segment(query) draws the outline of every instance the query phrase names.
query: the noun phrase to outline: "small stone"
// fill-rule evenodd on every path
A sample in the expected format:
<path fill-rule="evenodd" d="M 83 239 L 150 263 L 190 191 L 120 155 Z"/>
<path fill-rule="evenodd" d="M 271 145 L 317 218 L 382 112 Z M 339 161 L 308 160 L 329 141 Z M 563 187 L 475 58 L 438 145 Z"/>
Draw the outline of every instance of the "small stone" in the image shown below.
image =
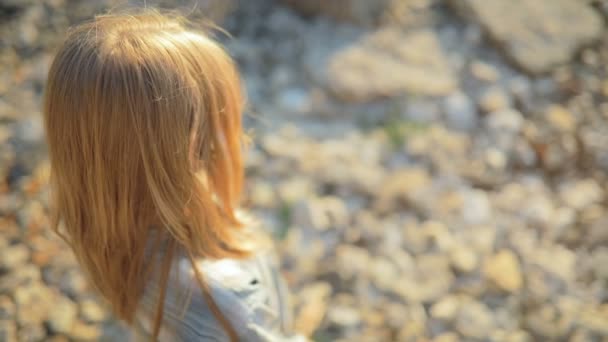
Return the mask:
<path fill-rule="evenodd" d="M 552 105 L 547 109 L 546 114 L 547 121 L 554 127 L 559 130 L 565 132 L 569 132 L 573 131 L 576 127 L 576 121 L 574 116 L 565 108 L 559 105 Z"/>
<path fill-rule="evenodd" d="M 73 325 L 68 335 L 70 338 L 79 341 L 95 341 L 99 340 L 99 339 L 102 334 L 102 332 L 99 326 L 91 324 L 86 324 L 80 321 L 76 320 Z"/>
<path fill-rule="evenodd" d="M 377 193 L 379 197 L 377 204 L 379 210 L 387 210 L 398 205 L 399 204 L 394 202 L 404 201 L 407 202 L 414 201 L 418 194 L 431 185 L 431 178 L 427 170 L 420 168 L 411 168 L 397 171 L 388 176 Z"/>
<path fill-rule="evenodd" d="M 344 204 L 338 197 L 325 197 L 323 198 L 319 198 L 301 201 L 296 204 L 294 209 L 293 218 L 294 223 L 300 227 L 305 228 L 311 228 L 317 230 L 326 230 L 330 228 L 337 228 L 342 227 L 346 224 L 348 215 Z"/>
<path fill-rule="evenodd" d="M 90 323 L 97 323 L 103 321 L 106 317 L 107 314 L 100 304 L 98 304 L 95 300 L 89 299 L 85 299 L 79 303 L 80 313 L 84 320 Z"/>
<path fill-rule="evenodd" d="M 431 306 L 430 311 L 431 317 L 445 321 L 451 322 L 456 316 L 458 312 L 460 306 L 460 302 L 457 296 L 449 295 L 442 298 Z"/>
<path fill-rule="evenodd" d="M 22 342 L 33 342 L 44 341 L 47 336 L 47 332 L 45 328 L 42 324 L 19 324 L 19 330 L 18 332 L 17 341 Z"/>
<path fill-rule="evenodd" d="M 490 113 L 486 119 L 486 123 L 489 129 L 495 132 L 500 133 L 502 132 L 507 133 L 516 133 L 520 132 L 525 121 L 521 113 L 516 110 L 512 109 L 507 109 L 503 110 L 497 111 Z"/>
<path fill-rule="evenodd" d="M 496 82 L 500 76 L 498 70 L 490 64 L 477 60 L 472 62 L 470 67 L 472 75 L 479 80 L 487 82 Z"/>
<path fill-rule="evenodd" d="M 12 269 L 17 267 L 27 262 L 30 256 L 30 252 L 26 245 L 20 244 L 10 246 L 3 248 L 0 252 L 0 268 L 5 268 Z"/>
<path fill-rule="evenodd" d="M 318 282 L 307 286 L 299 292 L 297 297 L 303 302 L 299 303 L 295 321 L 295 330 L 308 336 L 314 332 L 322 321 L 326 313 L 328 304 L 327 302 L 332 290 L 331 286 L 325 282 Z"/>
<path fill-rule="evenodd" d="M 490 148 L 486 150 L 485 157 L 486 163 L 493 168 L 498 170 L 502 170 L 506 167 L 507 163 L 507 157 L 504 152 L 496 148 Z"/>
<path fill-rule="evenodd" d="M 562 312 L 557 306 L 550 304 L 545 304 L 527 312 L 524 318 L 529 331 L 545 340 L 561 340 L 570 330 L 573 326 L 575 317 L 579 315 L 581 316 L 581 320 L 584 319 L 584 313 L 570 313 Z"/>
<path fill-rule="evenodd" d="M 338 265 L 337 270 L 344 279 L 350 279 L 355 276 L 366 272 L 370 269 L 370 258 L 369 251 L 363 248 L 346 244 L 341 244 L 336 249 L 336 259 Z"/>
<path fill-rule="evenodd" d="M 487 279 L 488 279 L 501 289 L 508 292 L 514 292 L 520 290 L 523 284 L 523 279 L 518 258 L 512 251 L 504 249 L 500 251 L 486 260 L 484 264 L 483 272 Z"/>
<path fill-rule="evenodd" d="M 273 187 L 269 183 L 265 182 L 258 181 L 253 184 L 250 197 L 252 202 L 257 206 L 266 208 L 274 206 L 276 202 L 276 198 L 275 193 Z"/>
<path fill-rule="evenodd" d="M 501 88 L 497 87 L 491 87 L 483 93 L 479 101 L 479 106 L 483 112 L 490 113 L 496 111 L 508 109 L 510 106 L 510 100 L 507 93 Z"/>
<path fill-rule="evenodd" d="M 289 203 L 293 203 L 301 199 L 309 197 L 312 191 L 312 185 L 308 179 L 298 178 L 294 178 L 280 183 L 278 188 L 279 195 L 283 202 Z"/>
<path fill-rule="evenodd" d="M 602 246 L 593 251 L 591 263 L 594 274 L 597 280 L 598 279 L 608 280 L 608 247 Z"/>
<path fill-rule="evenodd" d="M 561 186 L 559 193 L 562 201 L 568 206 L 577 210 L 581 210 L 593 204 L 600 202 L 603 197 L 603 191 L 599 184 L 594 179 L 588 179 L 567 183 Z"/>
<path fill-rule="evenodd" d="M 478 124 L 477 112 L 473 103 L 467 95 L 461 92 L 456 92 L 446 97 L 443 105 L 444 113 L 448 127 L 458 130 L 465 131 L 472 131 Z"/>
<path fill-rule="evenodd" d="M 17 328 L 15 322 L 11 320 L 0 320 L 0 341 L 9 342 L 17 342 Z"/>
<path fill-rule="evenodd" d="M 445 332 L 433 338 L 432 342 L 457 342 L 461 341 L 461 340 L 458 334 L 451 332 Z"/>
<path fill-rule="evenodd" d="M 57 333 L 66 333 L 70 332 L 73 326 L 77 316 L 78 311 L 75 303 L 68 298 L 63 296 L 58 296 L 53 304 L 53 308 L 52 312 L 49 316 L 48 323 L 51 330 Z"/>
<path fill-rule="evenodd" d="M 460 245 L 456 245 L 450 252 L 450 261 L 452 266 L 457 270 L 464 273 L 468 273 L 474 271 L 478 264 L 478 258 L 476 254 L 472 249 L 465 246 Z"/>
<path fill-rule="evenodd" d="M 17 308 L 17 320 L 20 326 L 29 325 L 38 325 L 43 323 L 47 318 L 53 306 L 53 303 L 56 293 L 49 288 L 39 282 L 34 282 L 17 288 L 14 293 L 14 297 Z"/>
<path fill-rule="evenodd" d="M 0 277 L 0 293 L 7 293 L 12 292 L 26 284 L 40 280 L 41 276 L 39 268 L 29 263 L 12 270 L 9 277 Z"/>
<path fill-rule="evenodd" d="M 346 327 L 358 325 L 361 321 L 361 317 L 359 311 L 352 307 L 343 305 L 337 306 L 331 306 L 328 311 L 328 320 L 333 323 L 340 326 Z"/>
<path fill-rule="evenodd" d="M 492 208 L 491 204 L 487 195 L 484 191 L 478 190 L 471 190 L 464 193 L 464 203 L 462 209 L 462 216 L 465 221 L 470 224 L 476 224 L 483 223 L 487 221 L 491 218 L 492 214 Z"/>
<path fill-rule="evenodd" d="M 395 284 L 398 280 L 398 269 L 396 265 L 388 259 L 381 257 L 375 257 L 370 264 L 370 269 L 369 273 L 372 280 L 376 286 L 380 289 L 387 291 L 391 289 Z"/>
<path fill-rule="evenodd" d="M 401 296 L 404 300 L 414 303 L 425 303 L 435 301 L 447 294 L 453 281 L 453 275 L 449 268 L 449 262 L 444 255 L 437 254 L 419 255 L 415 260 L 415 265 L 411 271 L 405 272 L 393 282 L 392 288 L 394 292 Z"/>
<path fill-rule="evenodd" d="M 0 297 L 0 321 L 5 320 L 11 320 L 15 319 L 15 315 L 16 311 L 15 303 L 12 301 L 10 297 L 3 295 L 1 296 Z"/>
<path fill-rule="evenodd" d="M 495 323 L 491 312 L 485 304 L 472 300 L 462 304 L 456 318 L 455 325 L 457 330 L 464 336 L 470 338 L 482 339 L 490 335 L 490 332 L 495 328 Z"/>

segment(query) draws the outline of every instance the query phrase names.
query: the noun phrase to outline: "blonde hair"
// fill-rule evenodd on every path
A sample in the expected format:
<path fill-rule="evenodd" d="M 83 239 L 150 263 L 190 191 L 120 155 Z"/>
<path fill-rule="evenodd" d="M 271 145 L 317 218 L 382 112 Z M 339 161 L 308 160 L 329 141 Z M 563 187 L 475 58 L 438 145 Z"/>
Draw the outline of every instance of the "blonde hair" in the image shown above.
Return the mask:
<path fill-rule="evenodd" d="M 118 317 L 132 324 L 150 267 L 143 256 L 152 231 L 160 231 L 169 241 L 169 252 L 165 254 L 161 279 L 161 294 L 153 332 L 157 338 L 161 322 L 168 270 L 176 248 L 184 248 L 193 265 L 195 258 L 242 258 L 251 254 L 247 238 L 235 213 L 243 182 L 241 113 L 243 105 L 240 80 L 235 64 L 221 46 L 204 33 L 189 28 L 184 19 L 148 10 L 138 14 L 103 15 L 70 30 L 49 71 L 44 104 L 44 117 L 51 163 L 51 184 L 54 207 L 53 228 L 67 241 L 97 290 L 108 302 Z M 213 311 L 232 339 L 236 340 L 236 333 L 213 301 L 201 273 L 193 267 L 199 284 Z"/>

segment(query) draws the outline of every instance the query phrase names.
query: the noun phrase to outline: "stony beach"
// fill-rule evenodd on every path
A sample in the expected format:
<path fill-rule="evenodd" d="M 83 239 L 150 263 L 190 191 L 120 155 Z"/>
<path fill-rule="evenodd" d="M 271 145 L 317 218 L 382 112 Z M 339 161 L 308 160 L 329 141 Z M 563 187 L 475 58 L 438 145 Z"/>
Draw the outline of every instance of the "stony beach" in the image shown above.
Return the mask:
<path fill-rule="evenodd" d="M 276 239 L 284 274 L 293 293 L 296 329 L 316 341 L 510 341 L 608 341 L 608 53 L 608 2 L 587 0 L 377 0 L 304 1 L 300 0 L 173 1 L 147 1 L 147 5 L 181 9 L 196 22 L 205 16 L 214 19 L 232 35 L 218 35 L 239 64 L 249 96 L 244 124 L 252 142 L 247 154 L 247 186 L 243 204 Z M 54 51 L 68 27 L 123 3 L 119 1 L 49 0 L 0 0 L 0 341 L 126 341 L 125 329 L 92 293 L 66 245 L 49 230 L 47 178 L 49 170 L 40 112 L 45 80 Z"/>

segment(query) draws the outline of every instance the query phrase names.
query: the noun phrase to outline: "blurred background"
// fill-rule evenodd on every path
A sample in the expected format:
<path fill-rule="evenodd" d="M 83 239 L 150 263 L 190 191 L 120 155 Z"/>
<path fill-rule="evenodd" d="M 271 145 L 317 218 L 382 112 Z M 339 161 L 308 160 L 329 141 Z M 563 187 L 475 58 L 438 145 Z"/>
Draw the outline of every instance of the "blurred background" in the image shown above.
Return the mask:
<path fill-rule="evenodd" d="M 293 298 L 297 329 L 318 341 L 608 341 L 608 218 L 606 198 L 608 161 L 608 39 L 605 27 L 608 2 L 584 0 L 245 0 L 149 1 L 145 5 L 181 10 L 193 19 L 212 18 L 233 36 L 219 36 L 240 66 L 249 95 L 245 126 L 254 141 L 248 155 L 246 204 L 275 237 Z M 0 0 L 0 341 L 126 341 L 123 329 L 89 290 L 68 249 L 48 230 L 47 191 L 48 167 L 40 111 L 43 88 L 50 61 L 68 26 L 91 18 L 95 14 L 126 5 L 144 6 L 144 1 L 42 0 Z"/>

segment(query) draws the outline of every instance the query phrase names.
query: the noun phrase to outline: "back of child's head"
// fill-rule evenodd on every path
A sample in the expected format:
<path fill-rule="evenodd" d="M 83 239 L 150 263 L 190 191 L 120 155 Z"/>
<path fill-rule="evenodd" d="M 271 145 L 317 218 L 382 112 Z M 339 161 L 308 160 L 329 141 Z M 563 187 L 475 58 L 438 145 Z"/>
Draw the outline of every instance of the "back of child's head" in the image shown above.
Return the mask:
<path fill-rule="evenodd" d="M 54 226 L 70 245 L 96 287 L 121 318 L 131 321 L 144 283 L 146 264 L 144 254 L 151 230 L 162 233 L 191 256 L 214 258 L 246 256 L 248 252 L 241 244 L 239 222 L 235 216 L 235 208 L 241 191 L 243 172 L 241 149 L 242 140 L 241 113 L 243 102 L 239 77 L 234 63 L 225 51 L 207 35 L 189 28 L 185 20 L 151 11 L 138 14 L 104 15 L 72 29 L 58 52 L 50 70 L 45 97 L 44 117 L 50 153 L 53 202 L 55 206 Z"/>

